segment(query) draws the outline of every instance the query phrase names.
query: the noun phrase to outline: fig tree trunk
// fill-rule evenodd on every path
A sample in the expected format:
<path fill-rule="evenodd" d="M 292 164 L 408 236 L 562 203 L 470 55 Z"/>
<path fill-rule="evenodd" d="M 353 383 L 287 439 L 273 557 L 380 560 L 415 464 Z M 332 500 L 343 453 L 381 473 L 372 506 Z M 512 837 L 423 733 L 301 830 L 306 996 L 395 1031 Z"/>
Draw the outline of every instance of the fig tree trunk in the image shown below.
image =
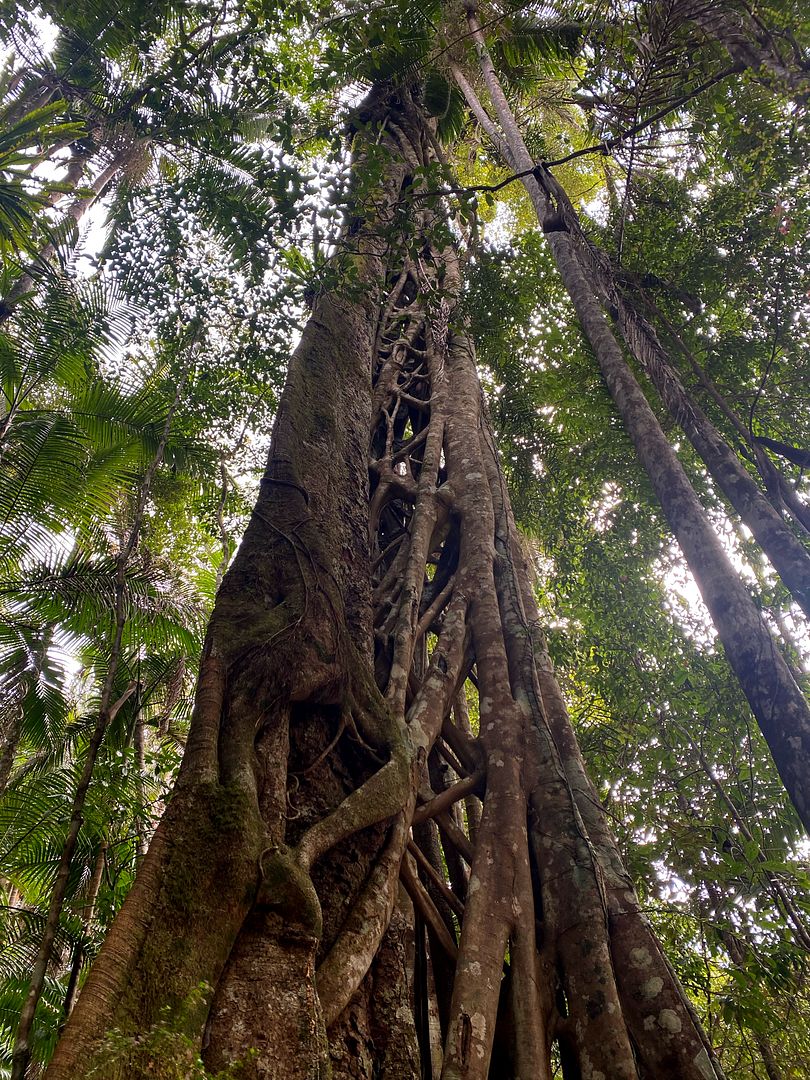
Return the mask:
<path fill-rule="evenodd" d="M 175 793 L 131 892 L 88 978 L 46 1075 L 49 1079 L 175 1077 L 200 1051 L 208 1068 L 249 1079 L 551 1078 L 557 1054 L 565 1077 L 710 1080 L 721 1076 L 710 1047 L 640 909 L 585 768 L 545 648 L 531 586 L 459 305 L 462 270 L 443 207 L 431 210 L 417 188 L 433 161 L 434 134 L 413 90 L 378 87 L 357 115 L 354 201 L 333 288 L 317 297 L 302 342 L 292 357 L 262 488 L 246 536 L 224 580 L 208 633 L 189 742 Z"/>

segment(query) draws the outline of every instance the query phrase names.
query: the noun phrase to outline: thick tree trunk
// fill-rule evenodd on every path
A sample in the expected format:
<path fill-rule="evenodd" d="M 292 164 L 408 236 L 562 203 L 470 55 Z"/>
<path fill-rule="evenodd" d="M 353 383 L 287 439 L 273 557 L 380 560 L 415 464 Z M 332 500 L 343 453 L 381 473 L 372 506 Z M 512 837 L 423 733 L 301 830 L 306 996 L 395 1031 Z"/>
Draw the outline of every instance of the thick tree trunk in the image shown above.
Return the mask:
<path fill-rule="evenodd" d="M 438 214 L 410 197 L 412 178 L 431 165 L 431 131 L 408 89 L 374 104 L 372 134 L 364 152 L 383 164 L 374 220 L 349 225 L 351 247 L 363 250 L 361 283 L 320 298 L 291 366 L 259 503 L 221 591 L 208 635 L 192 730 L 175 796 L 79 1001 L 47 1076 L 51 1080 L 78 1080 L 94 1051 L 100 1077 L 169 1077 L 179 1058 L 142 1052 L 166 1007 L 211 1069 L 235 1068 L 245 1079 L 417 1080 L 441 1060 L 441 1080 L 486 1080 L 497 1072 L 523 1080 L 552 1080 L 552 1049 L 558 1044 L 569 1077 L 718 1080 L 708 1046 L 641 913 L 583 765 L 544 646 L 476 371 L 472 344 L 458 324 L 459 264 Z M 459 701 L 468 693 L 477 700 L 479 725 L 475 734 Z M 118 1038 L 104 1059 L 104 1033 L 116 1024 L 130 1040 Z M 409 905 L 397 891 L 400 877 L 417 917 L 415 942 Z M 430 1017 L 438 1017 L 444 1044 L 439 1056 Z M 397 229 L 386 228 L 398 197 Z"/>
<path fill-rule="evenodd" d="M 385 275 L 383 224 L 395 205 L 406 166 L 398 160 L 389 163 L 373 229 L 360 205 L 352 227 L 360 254 L 352 257 L 358 288 L 320 296 L 291 363 L 260 494 L 243 542 L 221 587 L 206 638 L 192 724 L 176 790 L 127 899 L 90 974 L 48 1070 L 50 1078 L 80 1077 L 112 1027 L 134 1037 L 163 1019 L 200 1039 L 215 986 L 219 1010 L 228 1013 L 228 981 L 250 980 L 238 971 L 238 957 L 258 925 L 269 932 L 267 981 L 297 978 L 302 998 L 314 1002 L 314 956 L 324 920 L 311 878 L 290 855 L 285 839 L 287 817 L 295 814 L 294 770 L 311 765 L 342 719 L 350 693 L 366 708 L 371 621 L 368 561 L 366 453 L 371 403 L 369 375 L 380 292 Z M 110 1065 L 109 1074 L 149 1075 L 133 1043 L 132 1061 Z M 323 1025 L 304 1056 L 314 1071 L 323 1056 Z M 296 758 L 287 776 L 292 741 Z M 291 716 L 298 734 L 290 739 Z"/>

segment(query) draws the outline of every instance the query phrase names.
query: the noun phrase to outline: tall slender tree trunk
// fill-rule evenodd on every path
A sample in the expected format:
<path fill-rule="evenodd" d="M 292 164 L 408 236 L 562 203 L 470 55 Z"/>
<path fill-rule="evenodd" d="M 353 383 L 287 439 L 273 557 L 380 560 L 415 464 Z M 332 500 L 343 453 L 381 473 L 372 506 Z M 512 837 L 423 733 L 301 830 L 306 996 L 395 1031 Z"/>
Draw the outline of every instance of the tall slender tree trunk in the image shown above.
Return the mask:
<path fill-rule="evenodd" d="M 598 360 L 603 377 L 703 596 L 729 661 L 752 708 L 786 788 L 806 829 L 810 827 L 810 708 L 743 583 L 729 561 L 677 457 L 625 361 L 596 298 L 597 288 L 587 281 L 569 231 L 561 230 L 548 238 L 562 278 Z"/>
<path fill-rule="evenodd" d="M 106 840 L 100 844 L 82 908 L 82 931 L 85 936 L 89 935 L 95 915 L 96 902 L 104 873 L 108 845 Z M 85 951 L 81 941 L 74 946 L 65 998 L 63 1007 L 64 1017 L 69 1016 L 75 1003 Z"/>
<path fill-rule="evenodd" d="M 546 236 L 563 283 L 599 365 L 602 376 L 704 599 L 728 658 L 753 711 L 787 791 L 806 829 L 810 824 L 810 707 L 748 592 L 727 557 L 686 474 L 623 355 L 599 301 L 599 283 L 584 263 L 565 218 L 572 212 L 554 178 L 544 168 L 535 166 L 494 68 L 474 6 L 468 9 L 468 25 L 497 121 L 491 120 L 459 68 L 453 73 L 474 112 L 511 168 L 520 174 Z"/>
<path fill-rule="evenodd" d="M 570 224 L 573 237 L 583 255 L 584 269 L 591 271 L 605 301 L 616 309 L 619 328 L 627 346 L 655 387 L 668 411 L 683 430 L 708 469 L 711 476 L 756 540 L 805 614 L 810 618 L 810 553 L 786 523 L 713 423 L 688 393 L 653 327 L 619 288 L 607 257 L 586 240 L 573 220 Z"/>
<path fill-rule="evenodd" d="M 727 557 L 676 455 L 622 355 L 597 300 L 595 291 L 585 278 L 569 233 L 562 230 L 549 238 L 563 280 L 599 362 L 606 383 L 704 599 L 730 663 L 756 717 L 787 790 L 805 827 L 810 828 L 810 708 L 746 589 Z"/>
<path fill-rule="evenodd" d="M 411 198 L 416 176 L 430 171 L 433 134 L 411 90 L 378 87 L 358 115 L 355 209 L 345 231 L 354 277 L 319 298 L 291 365 L 257 507 L 220 591 L 207 637 L 192 727 L 178 785 L 129 896 L 91 972 L 47 1074 L 48 1080 L 78 1080 L 94 1061 L 97 1077 L 174 1077 L 178 1059 L 156 1053 L 148 1034 L 169 1021 L 185 1032 L 211 1069 L 236 1068 L 244 1079 L 416 1080 L 441 1059 L 441 1080 L 487 1080 L 491 1067 L 521 1080 L 551 1080 L 553 1048 L 558 1047 L 569 1078 L 720 1080 L 710 1048 L 641 911 L 584 767 L 547 654 L 476 371 L 474 349 L 457 312 L 461 267 L 440 214 Z M 477 701 L 477 733 L 459 703 L 461 694 Z M 439 1020 L 443 1051 L 436 1051 L 430 1016 Z M 381 177 L 364 201 L 360 177 Z M 456 807 L 472 799 L 466 821 Z"/>
<path fill-rule="evenodd" d="M 720 391 L 676 329 L 655 304 L 647 297 L 646 302 L 653 310 L 656 320 L 662 324 L 670 337 L 686 358 L 699 383 L 728 421 L 743 443 L 750 446 L 751 455 L 761 478 L 769 500 L 780 515 L 786 510 L 806 535 L 810 535 L 810 510 L 802 501 L 779 469 L 775 466 L 766 453 Z"/>

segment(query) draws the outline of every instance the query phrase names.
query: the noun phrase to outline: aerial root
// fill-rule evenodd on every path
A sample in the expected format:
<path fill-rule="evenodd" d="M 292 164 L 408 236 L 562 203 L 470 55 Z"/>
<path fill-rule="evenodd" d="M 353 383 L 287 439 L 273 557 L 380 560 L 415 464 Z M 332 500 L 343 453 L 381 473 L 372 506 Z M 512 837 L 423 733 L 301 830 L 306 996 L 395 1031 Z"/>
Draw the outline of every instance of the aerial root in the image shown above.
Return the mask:
<path fill-rule="evenodd" d="M 372 869 L 335 942 L 317 970 L 316 979 L 326 1027 L 334 1023 L 343 1011 L 370 968 L 390 921 L 396 903 L 399 871 L 409 832 L 409 820 L 413 805 L 412 798 L 395 820 L 386 846 Z"/>
<path fill-rule="evenodd" d="M 451 959 L 455 961 L 458 954 L 458 947 L 434 903 L 415 873 L 406 855 L 400 866 L 400 879 L 407 892 L 424 921 L 439 943 Z"/>

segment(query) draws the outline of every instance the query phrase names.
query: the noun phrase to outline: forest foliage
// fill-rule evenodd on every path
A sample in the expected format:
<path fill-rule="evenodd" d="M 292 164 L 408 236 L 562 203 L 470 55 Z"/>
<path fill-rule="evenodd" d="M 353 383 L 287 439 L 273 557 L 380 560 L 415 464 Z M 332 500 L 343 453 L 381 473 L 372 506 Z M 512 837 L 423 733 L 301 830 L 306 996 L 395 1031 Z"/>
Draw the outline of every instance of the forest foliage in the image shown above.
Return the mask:
<path fill-rule="evenodd" d="M 71 803 L 102 711 L 106 715 L 35 1029 L 35 1061 L 46 1062 L 86 971 L 125 895 L 170 791 L 182 751 L 206 619 L 249 512 L 289 354 L 314 296 L 332 279 L 347 203 L 348 157 L 357 104 L 372 81 L 417 78 L 444 160 L 425 182 L 460 208 L 470 250 L 464 305 L 516 514 L 535 565 L 553 655 L 584 753 L 643 902 L 731 1078 L 802 1077 L 810 1071 L 810 848 L 677 547 L 614 409 L 523 194 L 470 114 L 451 72 L 470 48 L 455 11 L 433 0 L 331 5 L 127 0 L 47 0 L 36 9 L 6 0 L 0 7 L 0 384 L 0 1075 L 7 1075 L 15 1032 L 69 828 Z M 808 544 L 810 439 L 810 206 L 807 167 L 808 27 L 797 2 L 754 5 L 763 58 L 772 48 L 798 80 L 793 84 L 767 63 L 747 67 L 684 13 L 689 5 L 652 0 L 551 5 L 504 0 L 486 7 L 493 53 L 536 161 L 561 162 L 553 172 L 678 363 L 680 378 L 755 477 L 758 446 L 799 506 L 789 527 Z M 808 688 L 810 649 L 805 617 L 648 384 L 644 387 L 718 532 L 802 687 Z"/>

